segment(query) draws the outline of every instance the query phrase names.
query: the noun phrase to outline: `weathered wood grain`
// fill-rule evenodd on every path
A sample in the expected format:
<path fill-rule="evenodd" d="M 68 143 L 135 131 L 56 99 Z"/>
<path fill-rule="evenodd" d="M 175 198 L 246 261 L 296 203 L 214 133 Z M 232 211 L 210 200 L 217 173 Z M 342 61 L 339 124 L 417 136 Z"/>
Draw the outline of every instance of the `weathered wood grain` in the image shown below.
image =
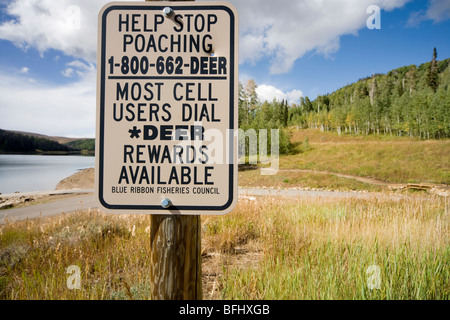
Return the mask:
<path fill-rule="evenodd" d="M 152 287 L 151 298 L 155 300 L 202 300 L 201 266 L 201 220 L 200 216 L 189 216 L 173 215 L 175 216 L 152 215 L 151 220 L 151 273 Z"/>
<path fill-rule="evenodd" d="M 170 215 L 166 216 L 158 215 L 152 215 L 151 220 L 151 273 L 152 287 L 151 298 L 154 300 L 202 300 L 201 264 L 201 220 L 200 216 L 190 216 Z M 175 0 L 178 1 L 196 1 L 194 0 Z M 148 1 L 158 1 L 156 0 L 145 0 Z"/>

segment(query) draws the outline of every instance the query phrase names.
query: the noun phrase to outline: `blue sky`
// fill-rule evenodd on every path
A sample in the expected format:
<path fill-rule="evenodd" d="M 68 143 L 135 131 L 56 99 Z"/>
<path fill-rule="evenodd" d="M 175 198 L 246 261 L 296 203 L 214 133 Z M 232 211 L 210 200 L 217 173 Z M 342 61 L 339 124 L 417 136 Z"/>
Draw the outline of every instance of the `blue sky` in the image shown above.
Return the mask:
<path fill-rule="evenodd" d="M 329 93 L 345 85 L 375 73 L 385 73 L 394 68 L 412 64 L 420 64 L 431 60 L 433 47 L 437 48 L 438 60 L 450 58 L 450 0 L 277 0 L 229 0 L 239 11 L 240 31 L 240 80 L 244 82 L 250 79 L 255 79 L 261 99 L 286 98 L 292 103 L 298 103 L 300 96 L 309 96 L 312 100 L 319 94 Z M 36 132 L 45 134 L 78 137 L 95 137 L 96 34 L 98 10 L 109 1 L 96 0 L 0 0 L 0 128 L 4 129 Z M 366 11 L 371 4 L 380 7 L 381 29 L 368 29 L 366 23 L 371 14 Z"/>

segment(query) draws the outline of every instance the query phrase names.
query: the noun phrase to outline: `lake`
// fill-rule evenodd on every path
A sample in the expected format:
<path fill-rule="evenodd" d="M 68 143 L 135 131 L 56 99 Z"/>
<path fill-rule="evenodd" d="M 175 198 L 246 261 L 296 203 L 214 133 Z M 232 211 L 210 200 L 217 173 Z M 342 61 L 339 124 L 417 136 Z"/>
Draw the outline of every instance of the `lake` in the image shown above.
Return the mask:
<path fill-rule="evenodd" d="M 90 168 L 95 166 L 95 157 L 89 156 L 66 156 L 44 155 L 10 155 L 0 154 L 0 193 L 28 192 L 54 190 L 58 182 L 82 169 Z"/>

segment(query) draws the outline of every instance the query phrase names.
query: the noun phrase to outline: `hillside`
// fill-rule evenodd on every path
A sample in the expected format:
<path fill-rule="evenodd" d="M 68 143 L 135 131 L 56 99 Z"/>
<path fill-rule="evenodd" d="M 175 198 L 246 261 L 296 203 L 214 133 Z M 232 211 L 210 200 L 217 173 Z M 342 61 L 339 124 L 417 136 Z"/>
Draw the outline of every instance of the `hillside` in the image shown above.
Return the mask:
<path fill-rule="evenodd" d="M 274 175 L 261 175 L 260 171 L 257 166 L 249 167 L 239 172 L 239 186 L 244 187 L 308 188 L 334 190 L 357 190 L 378 191 L 401 188 L 409 184 L 420 184 L 439 185 L 448 189 L 450 182 L 450 139 L 432 140 L 421 140 L 417 138 L 376 135 L 339 135 L 335 132 L 323 132 L 318 129 L 299 129 L 292 127 L 288 129 L 291 136 L 291 141 L 296 147 L 298 153 L 279 156 L 279 171 Z"/>
<path fill-rule="evenodd" d="M 323 131 L 335 131 L 339 133 L 356 134 L 385 134 L 401 136 L 419 137 L 423 139 L 438 139 L 450 137 L 450 58 L 438 62 L 435 51 L 432 61 L 419 65 L 404 66 L 390 71 L 386 74 L 375 74 L 339 89 L 330 94 L 319 96 L 313 101 L 306 97 L 302 97 L 300 105 L 291 107 L 289 114 L 289 124 L 305 128 L 319 128 Z"/>
<path fill-rule="evenodd" d="M 95 150 L 95 139 L 79 139 L 75 140 L 72 140 L 65 143 L 65 145 L 69 146 L 69 147 L 77 149 L 88 152 L 92 152 L 92 154 Z"/>
<path fill-rule="evenodd" d="M 55 141 L 59 143 L 60 144 L 65 144 L 74 141 L 80 140 L 84 140 L 85 139 L 73 138 L 64 137 L 56 136 L 50 136 L 37 133 L 28 132 L 12 130 L 5 130 L 7 131 L 23 135 L 32 137 Z"/>
<path fill-rule="evenodd" d="M 95 151 L 95 140 L 86 138 L 84 139 L 55 136 L 49 136 L 41 134 L 28 132 L 4 130 L 0 129 L 0 153 L 54 153 L 89 154 L 93 155 Z"/>
<path fill-rule="evenodd" d="M 57 141 L 44 138 L 41 136 L 34 136 L 22 134 L 16 132 L 3 130 L 0 129 L 0 153 L 65 153 L 63 154 L 78 152 L 81 150 L 73 148 L 69 146 L 58 143 Z"/>
<path fill-rule="evenodd" d="M 435 51 L 432 60 L 418 66 L 414 65 L 400 67 L 383 74 L 376 74 L 364 78 L 328 94 L 320 95 L 313 101 L 307 97 L 300 97 L 300 104 L 288 105 L 287 101 L 260 101 L 256 92 L 257 84 L 251 79 L 245 83 L 239 83 L 239 128 L 245 132 L 275 129 L 279 129 L 279 154 L 295 156 L 300 151 L 299 146 L 302 142 L 293 140 L 291 128 L 304 129 L 318 129 L 322 132 L 334 132 L 341 136 L 371 136 L 408 138 L 412 140 L 444 140 L 450 137 L 450 58 L 438 61 Z M 394 181 L 423 180 L 424 176 L 405 174 L 402 177 L 383 175 L 378 178 Z M 250 150 L 248 139 L 240 135 L 241 152 L 248 155 Z M 438 174 L 432 181 L 449 183 L 448 175 L 437 168 Z M 372 169 L 360 173 L 356 168 L 351 174 L 372 175 Z M 271 149 L 271 138 L 269 134 L 267 150 Z M 338 150 L 344 157 L 346 152 L 342 148 Z M 360 166 L 365 167 L 364 162 L 359 162 Z M 305 165 L 303 169 L 310 169 Z M 318 170 L 329 170 L 322 168 Z"/>

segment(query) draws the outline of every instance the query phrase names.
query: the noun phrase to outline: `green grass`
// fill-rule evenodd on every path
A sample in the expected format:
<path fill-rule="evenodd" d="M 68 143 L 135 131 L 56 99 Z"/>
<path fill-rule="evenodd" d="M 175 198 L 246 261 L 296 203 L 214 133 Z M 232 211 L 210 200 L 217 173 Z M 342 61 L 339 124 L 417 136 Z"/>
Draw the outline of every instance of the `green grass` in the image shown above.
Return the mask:
<path fill-rule="evenodd" d="M 295 155 L 280 156 L 280 168 L 301 169 L 309 169 L 321 171 L 328 171 L 366 177 L 371 177 L 393 183 L 422 182 L 444 183 L 449 185 L 450 181 L 450 140 L 433 140 L 423 141 L 402 137 L 378 136 L 356 136 L 344 135 L 340 136 L 336 133 L 321 132 L 313 129 L 303 130 L 293 130 L 292 142 L 302 143 L 308 137 L 310 147 L 309 150 Z"/>
<path fill-rule="evenodd" d="M 399 198 L 375 193 L 371 199 L 286 199 L 270 197 L 259 199 L 241 198 L 235 210 L 224 216 L 202 216 L 203 290 L 206 299 L 450 299 L 450 198 L 416 192 Z M 0 225 L 0 299 L 148 299 L 150 295 L 150 215 L 110 215 L 91 210 Z M 392 137 L 340 136 L 315 130 L 300 130 L 293 133 L 293 141 L 309 141 L 300 154 L 280 157 L 281 168 L 310 169 L 314 172 L 282 171 L 273 176 L 261 176 L 259 169 L 239 172 L 239 186 L 261 186 L 383 191 L 384 187 L 336 176 L 332 172 L 372 177 L 392 182 L 425 181 L 449 183 L 449 158 L 450 141 L 423 141 Z M 81 290 L 70 290 L 67 286 L 67 267 L 78 265 L 81 271 Z M 373 264 L 380 269 L 380 289 L 371 289 L 369 285 L 372 275 L 368 270 Z"/>
<path fill-rule="evenodd" d="M 130 293 L 137 288 L 141 288 L 133 298 L 138 298 L 146 294 L 142 289 L 148 281 L 149 274 L 148 253 L 150 244 L 148 235 L 145 231 L 149 224 L 149 216 L 143 217 L 129 216 L 131 217 L 110 216 L 95 212 L 80 211 L 74 214 L 62 215 L 46 219 L 36 219 L 2 226 L 0 240 L 0 298 L 5 299 L 105 299 L 128 298 Z M 81 290 L 69 290 L 66 284 L 67 278 L 66 269 L 73 264 L 80 267 L 83 286 Z"/>
<path fill-rule="evenodd" d="M 450 259 L 448 202 L 442 201 L 433 202 L 417 199 L 412 200 L 390 201 L 368 200 L 357 200 L 321 203 L 304 201 L 280 207 L 272 206 L 266 212 L 260 234 L 264 256 L 255 267 L 244 269 L 238 266 L 227 270 L 222 298 L 229 299 L 446 299 L 450 299 L 450 271 L 448 267 Z M 368 283 L 371 273 L 367 274 L 370 265 L 377 265 L 380 269 L 380 289 L 370 289 Z"/>
<path fill-rule="evenodd" d="M 252 187 L 259 186 L 289 188 L 311 188 L 333 190 L 355 190 L 378 191 L 386 190 L 389 184 L 421 183 L 450 184 L 450 140 L 434 140 L 422 141 L 416 138 L 381 136 L 363 136 L 341 135 L 331 132 L 322 132 L 317 129 L 298 130 L 291 127 L 292 136 L 291 141 L 299 146 L 297 154 L 281 155 L 279 161 L 279 172 L 274 175 L 261 176 L 258 166 L 257 170 L 248 169 L 239 171 L 239 185 L 243 187 Z M 336 176 L 340 174 L 357 177 L 372 178 L 387 185 L 374 184 L 367 181 L 358 181 L 351 177 Z M 287 170 L 308 170 L 311 172 L 287 171 Z"/>
<path fill-rule="evenodd" d="M 310 300 L 343 299 L 349 300 L 358 299 L 383 299 L 394 300 L 429 299 L 448 300 L 450 293 L 445 277 L 449 278 L 449 272 L 444 269 L 450 258 L 450 253 L 448 249 L 444 252 L 423 252 L 418 256 L 413 256 L 405 249 L 394 249 L 390 248 L 380 249 L 357 246 L 336 248 L 325 244 L 312 251 L 307 251 L 299 257 L 295 257 L 288 262 L 283 258 L 266 262 L 263 267 L 253 270 L 234 270 L 229 276 L 224 294 L 226 299 L 306 299 Z M 381 267 L 379 289 L 369 287 L 368 283 L 373 273 L 367 273 L 368 269 L 372 264 Z"/>
<path fill-rule="evenodd" d="M 332 190 L 350 191 L 355 190 L 380 191 L 384 190 L 383 186 L 374 185 L 350 179 L 339 177 L 335 175 L 327 173 L 311 172 L 300 172 L 280 171 L 275 175 L 260 175 L 260 169 L 243 171 L 238 173 L 239 187 L 252 187 L 257 186 L 262 187 L 285 188 L 308 188 Z"/>

